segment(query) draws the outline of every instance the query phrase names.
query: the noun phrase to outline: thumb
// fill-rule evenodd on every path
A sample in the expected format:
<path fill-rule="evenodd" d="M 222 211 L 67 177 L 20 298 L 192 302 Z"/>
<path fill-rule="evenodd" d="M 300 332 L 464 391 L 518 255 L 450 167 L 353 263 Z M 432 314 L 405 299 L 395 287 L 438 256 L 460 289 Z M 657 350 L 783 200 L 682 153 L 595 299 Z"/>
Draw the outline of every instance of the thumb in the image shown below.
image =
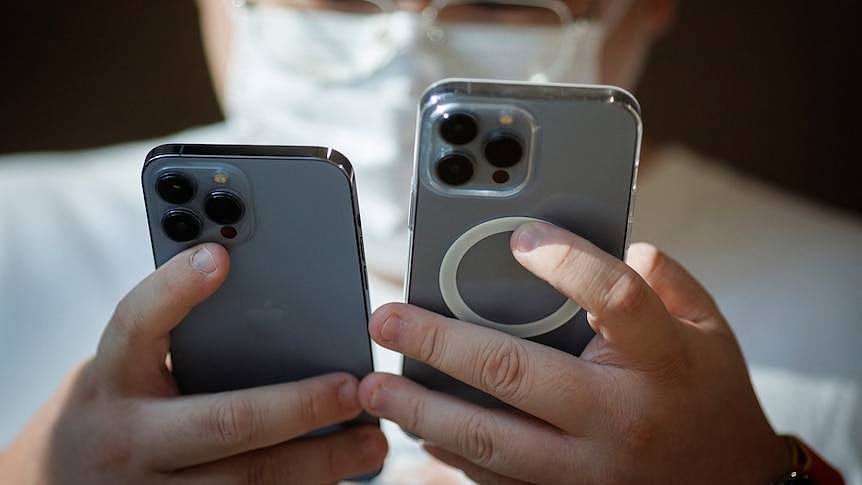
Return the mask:
<path fill-rule="evenodd" d="M 165 360 L 169 347 L 169 332 L 188 314 L 190 310 L 211 295 L 224 281 L 229 271 L 229 258 L 226 250 L 216 243 L 206 243 L 188 249 L 178 254 L 144 279 L 120 301 L 101 338 L 96 359 L 96 367 L 106 373 L 110 382 L 118 388 L 132 389 L 149 379 L 159 378 L 165 373 Z"/>
<path fill-rule="evenodd" d="M 627 265 L 584 239 L 560 228 L 546 223 L 529 223 L 517 228 L 512 237 L 511 242 L 514 258 L 529 271 L 548 282 L 560 292 L 587 310 L 590 324 L 606 341 L 632 359 L 641 363 L 665 360 L 668 355 L 675 352 L 679 323 L 670 316 L 655 293 L 641 277 Z"/>

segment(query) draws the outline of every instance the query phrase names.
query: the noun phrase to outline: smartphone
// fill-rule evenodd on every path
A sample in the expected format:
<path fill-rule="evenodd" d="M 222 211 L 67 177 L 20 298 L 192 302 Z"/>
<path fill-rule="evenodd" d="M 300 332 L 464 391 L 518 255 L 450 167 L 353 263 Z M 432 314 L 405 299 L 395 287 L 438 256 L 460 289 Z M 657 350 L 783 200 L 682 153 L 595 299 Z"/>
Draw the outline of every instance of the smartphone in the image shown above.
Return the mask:
<path fill-rule="evenodd" d="M 593 336 L 584 310 L 518 264 L 510 252 L 511 232 L 526 221 L 547 221 L 579 235 L 621 260 L 627 247 L 642 129 L 638 103 L 630 93 L 618 88 L 605 86 L 496 82 L 450 78 L 430 86 L 422 96 L 419 107 L 410 222 L 411 246 L 406 281 L 406 301 L 434 312 L 499 330 L 578 356 Z M 403 375 L 425 386 L 487 406 L 504 406 L 501 402 L 422 363 L 405 358 Z"/>
<path fill-rule="evenodd" d="M 169 144 L 157 147 L 147 155 L 141 176 L 154 258 L 157 267 L 188 247 L 207 241 L 221 243 L 230 252 L 231 268 L 225 283 L 209 298 L 199 305 L 171 332 L 170 354 L 173 375 L 180 391 L 186 394 L 219 392 L 292 381 L 335 371 L 346 371 L 360 378 L 373 370 L 368 326 L 369 302 L 354 176 L 350 162 L 338 151 L 321 147 Z M 364 414 L 344 426 L 379 423 L 376 419 Z"/>

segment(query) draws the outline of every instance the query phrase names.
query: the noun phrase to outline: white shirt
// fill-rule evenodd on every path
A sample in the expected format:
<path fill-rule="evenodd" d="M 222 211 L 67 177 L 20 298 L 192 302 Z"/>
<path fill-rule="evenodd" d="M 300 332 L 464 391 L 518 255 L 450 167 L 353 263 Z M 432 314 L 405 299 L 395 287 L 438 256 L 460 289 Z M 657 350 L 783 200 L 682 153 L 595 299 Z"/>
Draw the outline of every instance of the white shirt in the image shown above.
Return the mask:
<path fill-rule="evenodd" d="M 633 240 L 650 240 L 686 265 L 713 293 L 739 336 L 744 352 L 754 367 L 754 383 L 768 416 L 778 431 L 796 433 L 843 470 L 849 483 L 862 483 L 862 410 L 859 383 L 862 378 L 862 361 L 855 356 L 862 339 L 862 225 L 856 220 L 745 179 L 679 148 L 659 153 L 660 162 L 643 174 L 639 190 Z M 150 147 L 169 141 L 204 143 L 235 142 L 221 124 L 162 139 L 78 152 L 22 154 L 0 157 L 0 379 L 4 395 L 0 423 L 0 447 L 8 443 L 38 406 L 47 399 L 73 365 L 92 354 L 117 301 L 154 268 L 140 186 L 140 168 Z M 403 483 L 399 477 L 409 476 L 415 484 L 417 468 L 430 466 L 415 444 L 387 422 L 384 428 L 392 441 L 393 457 L 379 482 Z M 372 278 L 371 293 L 373 306 L 401 298 L 401 289 Z M 375 347 L 375 359 L 379 369 L 395 372 L 399 361 L 392 354 Z M 363 220 L 375 217 L 362 204 L 362 179 L 358 181 Z M 437 469 L 455 483 L 465 480 L 457 474 Z"/>

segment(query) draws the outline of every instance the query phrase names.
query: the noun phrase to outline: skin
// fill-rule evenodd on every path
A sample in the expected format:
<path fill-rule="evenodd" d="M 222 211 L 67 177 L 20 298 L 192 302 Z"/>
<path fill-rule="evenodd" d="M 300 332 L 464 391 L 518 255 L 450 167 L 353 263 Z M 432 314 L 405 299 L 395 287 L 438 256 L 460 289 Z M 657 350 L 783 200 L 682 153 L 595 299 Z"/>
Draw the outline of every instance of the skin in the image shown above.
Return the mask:
<path fill-rule="evenodd" d="M 398 375 L 375 373 L 363 378 L 359 391 L 360 402 L 369 413 L 394 422 L 426 442 L 426 449 L 436 458 L 463 471 L 478 483 L 567 483 L 590 484 L 645 483 L 714 483 L 767 484 L 781 477 L 789 468 L 788 450 L 766 421 L 753 390 L 742 354 L 728 324 L 707 292 L 677 263 L 648 244 L 632 244 L 626 265 L 581 238 L 549 224 L 531 223 L 516 230 L 511 239 L 512 252 L 521 265 L 582 306 L 596 335 L 580 358 L 497 331 L 448 318 L 406 304 L 389 304 L 375 311 L 369 326 L 371 337 L 381 345 L 432 366 L 509 404 L 513 410 L 487 409 L 426 388 Z"/>
<path fill-rule="evenodd" d="M 362 407 L 422 437 L 429 453 L 483 483 L 770 483 L 790 467 L 786 449 L 769 425 L 755 397 L 741 352 L 728 326 L 705 290 L 678 264 L 647 244 L 632 245 L 626 265 L 571 234 L 548 225 L 528 225 L 512 235 L 513 254 L 525 267 L 583 306 L 597 335 L 580 357 L 402 304 L 388 304 L 374 313 L 368 330 L 379 344 L 427 363 L 512 405 L 512 410 L 485 409 L 424 388 L 399 376 L 375 373 L 358 382 L 351 375 L 333 374 L 286 384 L 212 395 L 178 396 L 167 359 L 170 330 L 197 304 L 213 293 L 226 277 L 230 263 L 223 247 L 210 243 L 182 252 L 143 281 L 120 302 L 103 335 L 96 356 L 78 367 L 0 457 L 0 481 L 7 483 L 327 483 L 379 469 L 388 448 L 384 438 L 376 428 L 360 428 L 317 438 L 300 438 L 308 431 L 356 417 Z M 600 67 L 602 82 L 633 88 L 650 44 L 672 20 L 675 2 L 669 0 L 572 2 L 573 10 L 591 11 L 607 26 Z M 221 95 L 232 36 L 224 0 L 199 0 L 204 41 L 216 91 Z"/>
<path fill-rule="evenodd" d="M 179 396 L 167 362 L 170 330 L 196 305 L 213 293 L 224 282 L 230 266 L 227 252 L 218 244 L 208 243 L 180 253 L 141 282 L 118 305 L 101 338 L 96 356 L 77 368 L 0 457 L 0 482 L 23 484 L 89 483 L 94 484 L 138 483 L 209 484 L 331 483 L 343 478 L 365 474 L 381 467 L 388 448 L 384 437 L 377 427 L 363 427 L 315 438 L 299 438 L 310 431 L 358 416 L 357 379 L 349 374 L 332 374 L 290 383 L 208 395 Z"/>
<path fill-rule="evenodd" d="M 565 0 L 573 15 L 579 17 L 588 16 L 603 23 L 606 33 L 600 56 L 600 82 L 634 89 L 643 64 L 654 41 L 672 24 L 676 9 L 676 0 Z M 227 2 L 223 0 L 197 0 L 201 23 L 202 37 L 214 87 L 219 99 L 223 99 L 224 85 L 230 54 L 232 31 Z M 428 0 L 394 0 L 397 7 L 412 11 L 419 11 L 429 4 Z M 329 0 L 302 0 L 302 5 L 313 8 L 324 8 Z M 288 0 L 248 0 L 251 4 L 275 4 L 284 3 Z M 488 18 L 488 13 L 479 9 L 474 20 L 478 22 Z M 294 3 L 300 0 L 290 0 Z"/>

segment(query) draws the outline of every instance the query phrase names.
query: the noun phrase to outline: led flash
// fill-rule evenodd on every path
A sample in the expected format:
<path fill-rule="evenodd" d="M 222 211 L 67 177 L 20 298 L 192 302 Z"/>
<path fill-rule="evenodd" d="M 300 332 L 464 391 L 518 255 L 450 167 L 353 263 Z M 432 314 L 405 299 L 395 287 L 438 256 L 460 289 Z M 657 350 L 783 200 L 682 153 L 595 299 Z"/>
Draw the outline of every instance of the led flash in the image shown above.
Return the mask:
<path fill-rule="evenodd" d="M 216 173 L 213 177 L 213 181 L 218 184 L 223 184 L 227 183 L 228 179 L 227 175 L 223 173 Z"/>
<path fill-rule="evenodd" d="M 499 122 L 503 125 L 510 125 L 512 124 L 514 120 L 512 115 L 508 114 L 502 114 L 499 119 Z"/>

